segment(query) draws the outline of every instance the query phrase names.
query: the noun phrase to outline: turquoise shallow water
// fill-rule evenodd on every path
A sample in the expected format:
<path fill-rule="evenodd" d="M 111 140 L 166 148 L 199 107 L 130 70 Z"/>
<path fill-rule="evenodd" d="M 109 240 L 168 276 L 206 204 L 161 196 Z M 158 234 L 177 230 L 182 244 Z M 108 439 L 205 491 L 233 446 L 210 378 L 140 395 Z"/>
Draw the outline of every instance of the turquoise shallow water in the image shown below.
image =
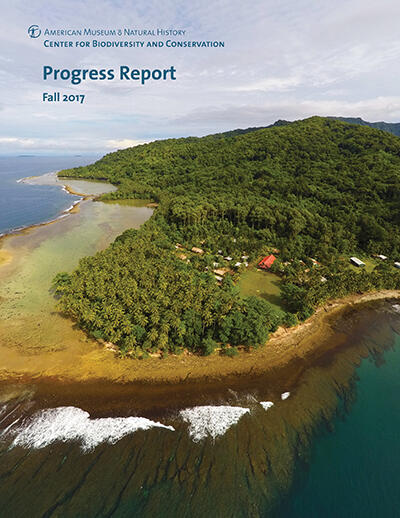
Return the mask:
<path fill-rule="evenodd" d="M 335 325 L 334 353 L 322 353 L 311 359 L 301 359 L 296 366 L 271 378 L 265 377 L 228 380 L 212 391 L 206 382 L 165 391 L 165 387 L 108 384 L 100 380 L 97 384 L 75 384 L 53 380 L 9 380 L 0 383 L 0 518 L 78 517 L 203 518 L 247 517 L 310 518 L 390 518 L 400 516 L 400 447 L 398 439 L 400 426 L 400 316 L 391 302 L 348 311 Z M 56 186 L 17 184 L 17 179 L 83 163 L 81 158 L 58 158 L 0 158 L 0 232 L 54 218 L 75 199 Z M 121 213 L 129 209 L 89 202 L 80 212 L 81 230 L 97 213 L 96 246 L 86 238 L 83 243 L 85 256 L 107 245 L 101 238 L 116 234 L 137 220 Z M 57 249 L 69 246 L 67 227 L 65 234 L 57 234 Z M 26 285 L 40 295 L 40 289 L 30 281 Z M 266 410 L 260 402 L 274 401 L 274 405 Z M 290 390 L 290 397 L 282 402 L 281 393 Z M 62 224 L 73 225 L 72 217 Z M 57 225 L 50 225 L 52 232 L 56 232 Z M 71 252 L 68 260 L 77 260 Z"/>
<path fill-rule="evenodd" d="M 400 337 L 397 336 L 395 348 L 384 355 L 384 361 L 381 365 L 370 359 L 365 359 L 357 372 L 359 379 L 355 387 L 355 400 L 347 416 L 343 419 L 337 419 L 333 422 L 334 432 L 318 437 L 312 450 L 310 467 L 306 472 L 298 473 L 298 483 L 285 504 L 280 510 L 279 515 L 288 518 L 302 517 L 313 518 L 356 518 L 395 517 L 400 516 L 400 383 Z"/>

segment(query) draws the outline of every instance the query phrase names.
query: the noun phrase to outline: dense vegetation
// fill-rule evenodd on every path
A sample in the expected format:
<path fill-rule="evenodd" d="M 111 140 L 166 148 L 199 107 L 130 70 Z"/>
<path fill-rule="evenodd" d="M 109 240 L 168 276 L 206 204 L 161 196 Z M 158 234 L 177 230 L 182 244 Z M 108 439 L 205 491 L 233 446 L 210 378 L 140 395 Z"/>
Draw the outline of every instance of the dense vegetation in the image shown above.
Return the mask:
<path fill-rule="evenodd" d="M 366 121 L 359 117 L 328 117 L 328 118 L 352 124 L 355 124 L 369 127 L 385 131 L 397 136 L 400 136 L 400 123 L 388 123 L 383 121 L 377 122 L 372 122 Z M 282 120 L 278 120 L 272 125 L 267 127 L 282 126 L 287 125 L 293 123 L 290 121 Z M 255 128 L 250 128 L 247 130 L 238 130 L 241 131 L 245 131 L 252 130 Z"/>
<path fill-rule="evenodd" d="M 388 123 L 383 121 L 377 122 L 370 122 L 366 121 L 359 117 L 355 118 L 347 117 L 337 117 L 336 120 L 338 120 L 349 123 L 362 125 L 371 127 L 377 129 L 383 130 L 393 134 L 393 135 L 400 136 L 400 123 Z"/>
<path fill-rule="evenodd" d="M 102 198 L 151 198 L 160 204 L 154 215 L 139 231 L 127 231 L 107 250 L 83 261 L 72 275 L 60 274 L 55 282 L 61 308 L 94 336 L 113 342 L 126 352 L 137 354 L 159 350 L 180 352 L 184 347 L 208 355 L 218 344 L 251 346 L 264 343 L 269 332 L 283 322 L 290 325 L 309 316 L 317 305 L 331 296 L 383 287 L 400 288 L 400 274 L 386 263 L 370 273 L 353 271 L 347 264 L 349 254 L 383 253 L 393 259 L 400 257 L 400 234 L 396 232 L 400 219 L 400 138 L 374 129 L 316 117 L 304 121 L 257 130 L 237 131 L 200 138 L 168 139 L 112 153 L 90 166 L 63 171 L 62 175 L 106 180 L 118 185 L 118 190 Z M 242 298 L 234 283 L 239 273 L 227 275 L 219 286 L 212 272 L 214 262 L 226 266 L 225 256 L 230 255 L 235 263 L 245 254 L 250 262 L 276 247 L 281 251 L 275 267 L 283 277 L 282 293 L 288 313 L 275 311 L 265 300 L 254 297 Z M 180 242 L 185 250 L 201 246 L 205 254 L 187 254 L 183 261 L 175 244 Z M 308 257 L 314 257 L 325 266 L 313 267 Z"/>

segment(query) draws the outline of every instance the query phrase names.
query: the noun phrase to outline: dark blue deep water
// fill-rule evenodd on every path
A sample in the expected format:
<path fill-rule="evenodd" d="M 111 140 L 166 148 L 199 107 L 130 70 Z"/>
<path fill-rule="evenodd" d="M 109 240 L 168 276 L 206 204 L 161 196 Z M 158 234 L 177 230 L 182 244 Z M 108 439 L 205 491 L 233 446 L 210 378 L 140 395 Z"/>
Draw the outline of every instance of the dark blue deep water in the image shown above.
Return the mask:
<path fill-rule="evenodd" d="M 33 157 L 0 157 L 0 235 L 15 229 L 32 225 L 54 219 L 63 211 L 69 207 L 76 198 L 63 191 L 60 187 L 48 185 L 32 185 L 16 182 L 21 178 L 40 175 L 50 172 L 86 164 L 93 162 L 96 157 L 64 157 L 60 156 L 54 157 Z"/>

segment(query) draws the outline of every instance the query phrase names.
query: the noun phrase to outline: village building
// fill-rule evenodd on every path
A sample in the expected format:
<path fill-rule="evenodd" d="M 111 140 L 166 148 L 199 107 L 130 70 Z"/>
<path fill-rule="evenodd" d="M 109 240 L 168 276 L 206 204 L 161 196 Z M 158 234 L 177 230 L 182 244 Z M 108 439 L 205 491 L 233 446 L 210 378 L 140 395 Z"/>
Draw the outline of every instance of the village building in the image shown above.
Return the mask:
<path fill-rule="evenodd" d="M 275 262 L 276 258 L 275 256 L 271 254 L 265 257 L 258 263 L 258 267 L 262 269 L 270 269 L 273 263 Z"/>
<path fill-rule="evenodd" d="M 361 261 L 361 260 L 356 257 L 351 257 L 350 260 L 350 262 L 354 265 L 358 267 L 365 267 L 365 263 Z"/>
<path fill-rule="evenodd" d="M 400 269 L 400 262 L 395 262 L 394 265 L 395 267 Z"/>
<path fill-rule="evenodd" d="M 196 247 L 192 247 L 191 251 L 198 254 L 202 254 L 205 252 L 200 248 Z"/>
<path fill-rule="evenodd" d="M 229 270 L 223 269 L 214 269 L 213 271 L 216 275 L 220 276 L 224 276 L 227 272 Z"/>

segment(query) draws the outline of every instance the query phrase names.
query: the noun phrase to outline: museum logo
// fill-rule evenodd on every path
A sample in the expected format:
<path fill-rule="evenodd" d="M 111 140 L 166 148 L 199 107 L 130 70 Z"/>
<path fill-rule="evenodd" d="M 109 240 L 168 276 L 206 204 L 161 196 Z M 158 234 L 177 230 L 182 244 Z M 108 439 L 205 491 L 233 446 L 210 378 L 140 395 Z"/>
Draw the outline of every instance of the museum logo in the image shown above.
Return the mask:
<path fill-rule="evenodd" d="M 38 38 L 41 34 L 41 30 L 38 25 L 34 24 L 29 27 L 27 33 L 28 31 L 28 35 L 32 38 Z"/>

